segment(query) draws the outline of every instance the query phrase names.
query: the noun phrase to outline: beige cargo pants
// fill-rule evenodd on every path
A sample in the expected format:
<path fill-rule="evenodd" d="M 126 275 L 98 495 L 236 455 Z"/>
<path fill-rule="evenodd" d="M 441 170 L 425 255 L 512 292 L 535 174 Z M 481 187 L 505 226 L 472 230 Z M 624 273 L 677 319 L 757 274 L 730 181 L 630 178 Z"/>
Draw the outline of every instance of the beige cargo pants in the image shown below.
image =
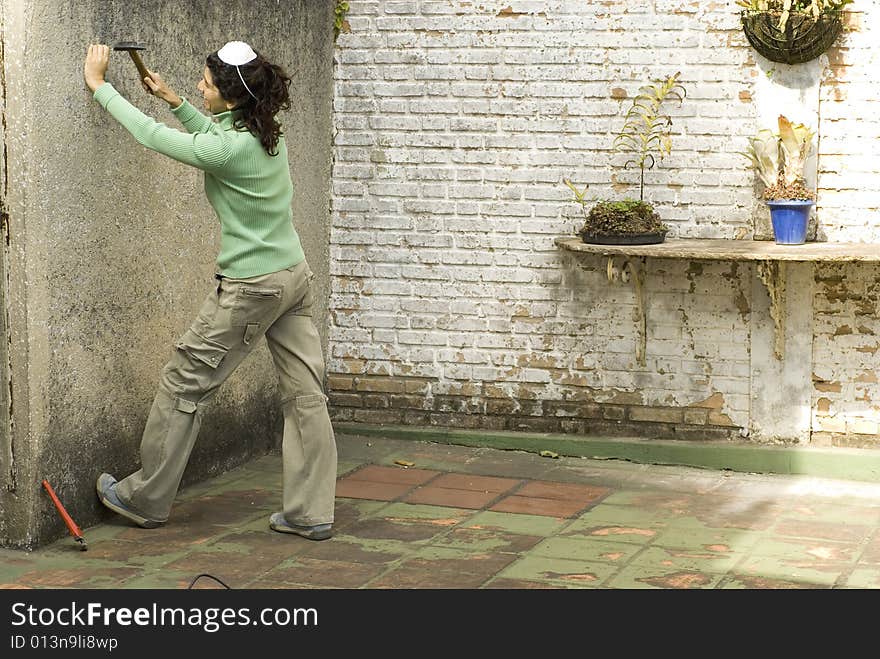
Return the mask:
<path fill-rule="evenodd" d="M 284 423 L 282 446 L 283 476 L 282 510 L 288 523 L 307 526 L 333 522 L 337 455 L 323 387 L 324 363 L 319 336 L 312 320 L 313 291 L 311 271 L 305 261 L 286 270 L 246 279 L 219 278 L 219 285 L 207 297 L 194 323 L 177 342 L 175 355 L 165 366 L 141 441 L 141 470 L 119 481 L 116 492 L 125 505 L 153 520 L 167 520 L 200 426 L 200 420 L 204 404 L 265 335 L 277 371 Z"/>

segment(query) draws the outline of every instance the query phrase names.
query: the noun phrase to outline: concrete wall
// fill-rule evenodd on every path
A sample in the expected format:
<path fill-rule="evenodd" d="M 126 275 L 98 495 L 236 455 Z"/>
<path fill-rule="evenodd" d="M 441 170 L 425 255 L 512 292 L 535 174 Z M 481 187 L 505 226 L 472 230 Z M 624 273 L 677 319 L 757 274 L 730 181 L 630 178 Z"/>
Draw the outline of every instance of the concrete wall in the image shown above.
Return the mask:
<path fill-rule="evenodd" d="M 246 40 L 293 73 L 293 108 L 280 117 L 286 129 L 295 189 L 295 222 L 326 299 L 328 292 L 328 224 L 332 86 L 332 3 L 291 0 L 282 3 L 41 0 L 2 0 L 3 151 L 4 307 L 9 360 L 3 360 L 3 413 L 11 416 L 0 441 L 0 544 L 30 546 L 67 533 L 39 482 L 46 477 L 80 526 L 87 526 L 104 516 L 94 494 L 94 479 L 103 470 L 123 476 L 137 468 L 140 436 L 162 367 L 172 353 L 174 340 L 186 329 L 212 284 L 213 264 L 219 244 L 218 223 L 203 193 L 201 173 L 141 147 L 93 101 L 82 80 L 83 57 L 89 42 L 141 41 L 149 45 L 143 59 L 183 95 L 195 100 L 206 54 L 232 39 Z M 277 445 L 280 435 L 280 417 L 268 351 L 262 346 L 218 393 L 205 418 L 200 437 L 183 480 L 185 484 L 219 473 Z M 143 93 L 127 55 L 114 54 L 107 78 L 136 105 L 172 126 L 176 122 L 163 103 Z M 326 341 L 326 307 L 315 319 Z"/>
<path fill-rule="evenodd" d="M 878 120 L 875 76 L 880 0 L 862 0 L 850 6 L 849 31 L 829 52 L 809 64 L 789 66 L 765 60 L 747 44 L 736 4 L 673 0 L 603 2 L 510 0 L 353 1 L 348 19 L 350 30 L 337 41 L 333 188 L 331 374 L 337 420 L 582 433 L 612 433 L 695 439 L 728 438 L 880 447 L 877 379 L 880 296 L 875 264 L 796 266 L 788 268 L 786 358 L 775 360 L 772 306 L 756 265 L 726 262 L 647 259 L 647 360 L 638 363 L 637 301 L 632 285 L 609 284 L 602 257 L 560 252 L 553 238 L 571 234 L 583 222 L 562 177 L 589 186 L 589 200 L 638 196 L 638 173 L 610 148 L 633 98 L 643 84 L 679 71 L 688 95 L 682 106 L 668 105 L 674 124 L 671 155 L 646 174 L 645 194 L 671 228 L 671 238 L 769 238 L 769 223 L 754 171 L 742 156 L 748 138 L 782 113 L 819 131 L 818 154 L 807 173 L 819 190 L 814 232 L 821 240 L 880 243 Z"/>

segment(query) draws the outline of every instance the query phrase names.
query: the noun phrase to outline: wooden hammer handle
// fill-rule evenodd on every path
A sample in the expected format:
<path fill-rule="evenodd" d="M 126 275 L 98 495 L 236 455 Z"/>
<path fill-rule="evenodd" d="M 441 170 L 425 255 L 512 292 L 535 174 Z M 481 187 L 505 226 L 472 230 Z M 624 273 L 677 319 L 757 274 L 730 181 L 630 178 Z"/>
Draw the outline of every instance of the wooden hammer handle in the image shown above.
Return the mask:
<path fill-rule="evenodd" d="M 143 80 L 149 76 L 148 71 L 140 57 L 137 51 L 133 50 L 129 50 L 128 52 L 137 69 L 139 73 L 141 82 L 143 83 Z"/>

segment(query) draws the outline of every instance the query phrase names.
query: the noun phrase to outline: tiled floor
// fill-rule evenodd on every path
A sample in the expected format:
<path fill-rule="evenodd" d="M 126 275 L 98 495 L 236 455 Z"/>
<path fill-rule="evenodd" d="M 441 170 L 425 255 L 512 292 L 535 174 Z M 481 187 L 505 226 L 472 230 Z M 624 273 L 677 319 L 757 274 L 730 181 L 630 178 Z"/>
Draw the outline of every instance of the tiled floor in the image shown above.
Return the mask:
<path fill-rule="evenodd" d="M 880 588 L 880 485 L 803 477 L 748 474 L 573 458 L 550 459 L 529 453 L 340 435 L 335 537 L 329 541 L 314 542 L 268 530 L 267 518 L 280 504 L 280 457 L 273 454 L 181 492 L 168 524 L 156 530 L 140 529 L 115 516 L 83 532 L 90 548 L 83 553 L 69 536 L 35 552 L 0 550 L 0 588 L 186 588 L 198 574 L 209 573 L 234 588 L 460 588 L 641 588 Z M 221 587 L 211 579 L 199 579 L 195 588 Z"/>

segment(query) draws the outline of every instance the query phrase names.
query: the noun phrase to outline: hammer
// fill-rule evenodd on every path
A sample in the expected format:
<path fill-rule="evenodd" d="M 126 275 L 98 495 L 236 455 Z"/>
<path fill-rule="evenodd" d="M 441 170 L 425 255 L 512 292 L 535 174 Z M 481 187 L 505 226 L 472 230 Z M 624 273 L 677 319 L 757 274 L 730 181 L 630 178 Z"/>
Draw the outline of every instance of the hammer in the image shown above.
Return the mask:
<path fill-rule="evenodd" d="M 88 547 L 81 530 L 66 510 L 53 489 L 46 479 L 42 479 L 42 485 L 49 495 L 71 534 L 79 544 L 81 551 L 86 551 Z"/>
<path fill-rule="evenodd" d="M 149 75 L 147 70 L 137 51 L 146 49 L 146 46 L 142 44 L 134 42 L 121 42 L 113 45 L 113 50 L 118 51 L 127 51 L 138 70 L 141 83 L 144 84 L 143 81 Z"/>

